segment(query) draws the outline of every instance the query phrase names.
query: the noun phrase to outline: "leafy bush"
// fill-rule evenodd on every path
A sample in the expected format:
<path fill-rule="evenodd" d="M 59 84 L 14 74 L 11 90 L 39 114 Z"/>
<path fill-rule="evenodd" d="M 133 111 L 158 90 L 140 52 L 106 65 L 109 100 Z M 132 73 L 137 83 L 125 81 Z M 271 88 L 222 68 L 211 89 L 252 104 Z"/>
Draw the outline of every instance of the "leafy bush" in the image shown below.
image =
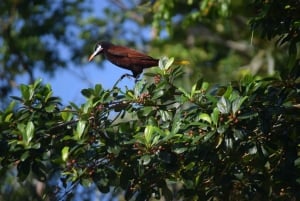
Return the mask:
<path fill-rule="evenodd" d="M 118 80 L 112 89 L 105 89 L 100 85 L 81 91 L 86 98 L 86 102 L 79 106 L 73 103 L 66 107 L 62 106 L 59 98 L 53 97 L 51 87 L 38 80 L 32 85 L 21 85 L 21 97 L 14 97 L 8 108 L 0 113 L 1 143 L 0 159 L 2 168 L 1 175 L 6 173 L 9 168 L 16 166 L 18 179 L 23 182 L 31 172 L 37 179 L 44 181 L 54 172 L 60 170 L 65 187 L 68 183 L 88 185 L 94 182 L 102 193 L 109 193 L 113 187 L 117 190 L 124 190 L 126 199 L 144 200 L 153 197 L 158 199 L 163 196 L 168 200 L 181 198 L 188 200 L 299 200 L 300 175 L 299 138 L 300 124 L 299 97 L 299 64 L 294 67 L 294 71 L 286 77 L 278 77 L 261 78 L 248 76 L 227 86 L 211 86 L 201 79 L 188 90 L 176 85 L 182 74 L 181 66 L 172 66 L 173 59 L 160 59 L 160 68 L 155 68 L 145 74 L 145 78 L 137 82 L 133 89 L 121 90 L 118 86 Z"/>

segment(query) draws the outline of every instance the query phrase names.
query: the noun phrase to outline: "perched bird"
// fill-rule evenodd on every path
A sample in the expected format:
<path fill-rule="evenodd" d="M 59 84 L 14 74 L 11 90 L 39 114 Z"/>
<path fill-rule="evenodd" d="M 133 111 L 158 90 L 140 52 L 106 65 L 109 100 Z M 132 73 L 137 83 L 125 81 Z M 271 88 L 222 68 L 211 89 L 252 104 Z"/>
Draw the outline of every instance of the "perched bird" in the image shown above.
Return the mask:
<path fill-rule="evenodd" d="M 102 54 L 112 63 L 122 68 L 132 71 L 132 75 L 135 79 L 136 78 L 143 72 L 143 69 L 158 66 L 159 59 L 152 58 L 152 57 L 140 52 L 130 48 L 122 46 L 115 45 L 109 42 L 100 42 L 96 44 L 94 52 L 93 52 L 89 58 L 89 62 L 90 61 L 96 56 Z"/>
<path fill-rule="evenodd" d="M 142 73 L 144 68 L 148 68 L 156 66 L 158 66 L 158 59 L 155 59 L 143 53 L 142 53 L 130 48 L 122 46 L 114 45 L 112 43 L 106 42 L 100 42 L 96 44 L 95 49 L 91 56 L 89 57 L 89 61 L 90 61 L 96 56 L 102 53 L 105 57 L 107 59 L 112 63 L 122 68 L 128 69 L 128 70 L 132 71 L 133 75 L 137 79 L 138 75 Z"/>

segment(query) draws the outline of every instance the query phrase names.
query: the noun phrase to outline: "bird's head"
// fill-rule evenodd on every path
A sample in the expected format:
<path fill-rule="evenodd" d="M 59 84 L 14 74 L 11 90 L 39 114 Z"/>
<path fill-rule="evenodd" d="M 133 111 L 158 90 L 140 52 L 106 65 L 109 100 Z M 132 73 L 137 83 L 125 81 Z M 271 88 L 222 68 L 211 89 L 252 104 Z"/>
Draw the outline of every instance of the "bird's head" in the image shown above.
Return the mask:
<path fill-rule="evenodd" d="M 98 42 L 95 47 L 94 51 L 90 56 L 88 60 L 90 61 L 93 60 L 94 57 L 102 53 L 104 52 L 102 51 L 106 49 L 113 44 L 109 43 L 110 42 Z"/>

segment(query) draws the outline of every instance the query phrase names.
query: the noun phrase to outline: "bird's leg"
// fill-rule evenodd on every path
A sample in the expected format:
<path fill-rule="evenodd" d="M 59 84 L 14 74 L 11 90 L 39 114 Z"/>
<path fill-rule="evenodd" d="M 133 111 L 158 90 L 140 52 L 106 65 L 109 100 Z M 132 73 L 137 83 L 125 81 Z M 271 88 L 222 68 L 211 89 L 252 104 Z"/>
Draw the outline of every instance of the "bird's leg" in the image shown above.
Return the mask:
<path fill-rule="evenodd" d="M 120 79 L 121 80 L 125 78 L 126 77 L 134 77 L 135 79 L 135 76 L 130 74 L 123 74 Z"/>
<path fill-rule="evenodd" d="M 133 73 L 133 75 L 129 74 L 123 74 L 116 83 L 118 83 L 126 77 L 131 78 L 129 77 L 133 77 L 135 79 L 135 83 L 136 83 L 140 80 L 138 79 L 140 75 L 141 74 L 137 74 Z"/>
<path fill-rule="evenodd" d="M 116 87 L 118 83 L 124 79 L 126 77 L 132 77 L 132 75 L 128 74 L 123 74 L 115 83 L 113 87 L 114 89 Z"/>

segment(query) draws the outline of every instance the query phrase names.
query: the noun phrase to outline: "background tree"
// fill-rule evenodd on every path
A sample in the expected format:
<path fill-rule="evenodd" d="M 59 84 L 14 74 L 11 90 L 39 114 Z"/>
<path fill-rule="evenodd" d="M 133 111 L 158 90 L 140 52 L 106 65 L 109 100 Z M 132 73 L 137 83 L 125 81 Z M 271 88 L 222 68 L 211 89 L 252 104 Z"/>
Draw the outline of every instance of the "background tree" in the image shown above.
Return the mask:
<path fill-rule="evenodd" d="M 20 184 L 1 183 L 2 199 L 20 199 L 23 195 L 30 199 L 72 199 L 76 193 L 76 186 L 95 184 L 102 193 L 124 193 L 125 199 L 143 200 L 153 198 L 196 200 L 295 200 L 299 198 L 299 125 L 299 65 L 297 49 L 299 38 L 299 17 L 297 13 L 299 6 L 298 1 L 255 1 L 248 5 L 243 2 L 193 1 L 154 1 L 137 3 L 114 0 L 105 11 L 105 16 L 97 18 L 90 17 L 79 20 L 77 8 L 88 11 L 82 2 L 69 3 L 63 9 L 47 2 L 41 4 L 33 1 L 12 13 L 7 12 L 23 6 L 22 2 L 6 2 L 2 4 L 5 18 L 6 25 L 2 31 L 4 45 L 2 49 L 3 77 L 11 79 L 25 70 L 32 77 L 30 85 L 20 85 L 21 97 L 16 97 L 0 112 L 1 146 L 1 179 L 8 181 L 8 173 L 15 173 Z M 172 59 L 161 58 L 159 68 L 150 69 L 141 81 L 137 82 L 133 88 L 119 88 L 119 79 L 111 89 L 105 89 L 99 84 L 81 91 L 86 100 L 83 104 L 73 103 L 63 106 L 60 98 L 54 96 L 50 85 L 45 85 L 39 80 L 35 81 L 31 70 L 42 65 L 51 72 L 57 64 L 70 63 L 59 56 L 58 48 L 52 48 L 47 42 L 56 40 L 45 40 L 49 35 L 39 29 L 50 32 L 58 41 L 63 40 L 70 49 L 72 62 L 80 63 L 91 42 L 100 38 L 110 39 L 114 42 L 142 46 L 149 42 L 154 55 L 167 55 L 191 60 L 191 68 L 184 68 L 172 65 Z M 46 184 L 45 189 L 22 192 L 18 185 L 12 198 L 5 194 L 15 185 L 30 183 L 32 177 Z M 74 42 L 72 35 L 65 35 L 64 29 L 74 23 L 81 25 L 78 34 L 86 43 Z M 152 28 L 152 38 L 144 38 L 139 29 L 128 29 L 128 23 L 137 28 Z M 38 14 L 48 8 L 57 9 L 57 14 L 43 18 Z M 253 77 L 249 72 L 265 75 L 264 71 L 272 74 L 275 68 L 282 73 L 273 76 Z M 47 51 L 54 55 L 45 60 L 42 53 Z M 54 185 L 59 177 L 62 185 Z M 10 86 L 8 80 L 5 87 L 7 92 Z M 282 45 L 280 49 L 275 46 L 275 42 Z M 265 41 L 264 36 L 274 41 Z M 228 84 L 230 79 L 239 79 Z M 7 71 L 14 68 L 23 70 Z M 232 74 L 233 69 L 240 70 Z M 62 25 L 56 21 L 67 23 Z M 249 18 L 251 27 L 247 24 Z"/>

